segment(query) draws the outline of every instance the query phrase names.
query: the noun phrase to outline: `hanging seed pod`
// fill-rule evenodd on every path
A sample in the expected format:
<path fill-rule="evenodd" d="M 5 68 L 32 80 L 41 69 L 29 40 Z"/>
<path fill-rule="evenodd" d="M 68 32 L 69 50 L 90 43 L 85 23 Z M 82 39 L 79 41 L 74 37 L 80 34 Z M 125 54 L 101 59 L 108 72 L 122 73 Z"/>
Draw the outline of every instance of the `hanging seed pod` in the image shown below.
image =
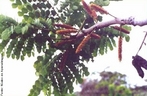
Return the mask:
<path fill-rule="evenodd" d="M 92 14 L 90 16 L 95 20 L 97 20 L 97 16 L 98 17 L 95 10 L 92 10 Z"/>
<path fill-rule="evenodd" d="M 75 53 L 79 53 L 82 49 L 84 46 L 88 41 L 91 37 L 89 33 L 81 42 L 78 46 Z"/>
<path fill-rule="evenodd" d="M 97 5 L 93 3 L 90 4 L 91 9 L 95 10 L 96 11 L 101 13 L 102 14 L 110 14 L 108 12 L 98 5 Z"/>
<path fill-rule="evenodd" d="M 122 59 L 122 41 L 123 39 L 120 35 L 118 38 L 118 58 L 120 62 Z"/>
<path fill-rule="evenodd" d="M 141 70 L 140 61 L 142 59 L 144 61 L 141 56 L 141 59 L 140 56 L 137 55 L 132 57 L 133 58 L 132 63 L 135 68 L 137 71 L 139 76 L 142 78 L 144 77 L 144 73 L 142 69 Z"/>
<path fill-rule="evenodd" d="M 63 53 L 61 61 L 59 65 L 59 69 L 61 73 L 63 69 L 64 69 L 67 58 L 69 51 L 67 50 Z"/>
<path fill-rule="evenodd" d="M 131 33 L 127 30 L 121 27 L 116 26 L 112 26 L 112 28 L 113 28 L 124 33 L 128 34 Z"/>
<path fill-rule="evenodd" d="M 56 43 L 55 42 L 55 46 L 60 47 L 58 46 L 63 46 L 64 44 L 68 44 L 74 42 L 74 40 L 62 40 L 60 41 Z"/>
<path fill-rule="evenodd" d="M 90 36 L 96 39 L 100 39 L 102 37 L 100 36 L 99 35 L 95 33 L 91 33 Z"/>
<path fill-rule="evenodd" d="M 63 28 L 70 29 L 76 29 L 71 26 L 72 25 L 65 24 L 54 24 L 54 26 Z"/>
<path fill-rule="evenodd" d="M 90 8 L 88 4 L 87 6 L 87 3 L 83 0 L 82 1 L 82 3 L 84 8 L 89 15 L 93 14 L 92 13 L 92 10 Z"/>
<path fill-rule="evenodd" d="M 78 31 L 75 29 L 60 29 L 62 30 L 57 30 L 56 33 L 59 34 L 65 34 L 72 33 L 76 33 Z"/>

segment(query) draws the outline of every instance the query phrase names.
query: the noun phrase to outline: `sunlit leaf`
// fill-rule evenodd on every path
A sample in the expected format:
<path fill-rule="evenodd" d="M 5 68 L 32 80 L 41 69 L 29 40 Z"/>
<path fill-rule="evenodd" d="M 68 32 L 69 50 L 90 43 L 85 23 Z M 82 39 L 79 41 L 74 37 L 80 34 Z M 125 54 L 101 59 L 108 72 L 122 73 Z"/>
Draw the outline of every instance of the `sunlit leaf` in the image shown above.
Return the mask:
<path fill-rule="evenodd" d="M 1 37 L 3 40 L 7 40 L 10 36 L 12 32 L 11 31 L 8 27 L 7 29 L 6 29 L 2 32 Z"/>
<path fill-rule="evenodd" d="M 27 24 L 23 27 L 22 27 L 21 31 L 22 29 L 22 34 L 24 34 L 28 31 L 29 25 Z"/>
<path fill-rule="evenodd" d="M 113 47 L 111 42 L 109 38 L 108 38 L 106 43 L 107 43 L 108 46 L 110 50 L 113 50 Z"/>
<path fill-rule="evenodd" d="M 116 47 L 116 43 L 114 39 L 115 38 L 110 38 L 111 41 L 114 47 Z"/>
<path fill-rule="evenodd" d="M 130 40 L 130 36 L 125 36 L 125 39 L 128 43 Z"/>
<path fill-rule="evenodd" d="M 21 28 L 23 27 L 19 26 L 16 26 L 14 29 L 15 32 L 19 34 L 20 32 L 21 34 Z"/>
<path fill-rule="evenodd" d="M 27 8 L 23 8 L 21 9 L 23 13 L 27 13 L 28 11 L 28 9 Z"/>
<path fill-rule="evenodd" d="M 29 16 L 27 15 L 23 15 L 24 19 L 27 20 L 28 20 Z"/>
<path fill-rule="evenodd" d="M 20 0 L 16 0 L 16 4 L 18 5 L 22 5 L 22 2 Z"/>
<path fill-rule="evenodd" d="M 95 2 L 93 2 L 101 6 L 107 6 L 111 3 L 110 2 L 109 0 L 95 0 Z"/>
<path fill-rule="evenodd" d="M 9 0 L 12 2 L 14 2 L 14 0 Z"/>
<path fill-rule="evenodd" d="M 12 59 L 15 59 L 15 55 L 13 54 L 11 55 Z"/>
<path fill-rule="evenodd" d="M 102 55 L 104 54 L 104 49 L 105 45 L 106 41 L 105 43 L 105 39 L 106 38 L 102 37 L 100 43 L 99 53 Z"/>
<path fill-rule="evenodd" d="M 6 53 L 8 58 L 10 57 L 14 47 L 15 47 L 15 44 L 17 44 L 17 39 L 15 39 L 11 41 L 7 49 Z"/>
<path fill-rule="evenodd" d="M 77 10 L 78 8 L 78 6 L 73 6 L 72 8 L 73 10 Z"/>
<path fill-rule="evenodd" d="M 103 0 L 103 6 L 107 6 L 111 3 L 110 2 L 109 0 Z"/>
<path fill-rule="evenodd" d="M 25 59 L 23 55 L 22 54 L 21 59 L 23 61 Z"/>
<path fill-rule="evenodd" d="M 21 16 L 25 15 L 24 14 L 23 12 L 19 11 L 18 10 L 18 15 Z"/>
<path fill-rule="evenodd" d="M 12 3 L 12 8 L 17 8 L 18 5 L 16 3 Z"/>
<path fill-rule="evenodd" d="M 18 9 L 20 10 L 25 6 L 22 5 L 18 5 Z"/>
<path fill-rule="evenodd" d="M 127 29 L 125 30 L 131 31 L 131 26 L 125 25 L 123 25 L 122 28 Z"/>
<path fill-rule="evenodd" d="M 33 20 L 32 16 L 31 18 L 30 16 L 27 21 L 29 23 L 31 23 Z"/>
<path fill-rule="evenodd" d="M 9 40 L 3 40 L 2 42 L 1 40 L 0 47 L 0 54 L 8 43 L 9 41 Z"/>

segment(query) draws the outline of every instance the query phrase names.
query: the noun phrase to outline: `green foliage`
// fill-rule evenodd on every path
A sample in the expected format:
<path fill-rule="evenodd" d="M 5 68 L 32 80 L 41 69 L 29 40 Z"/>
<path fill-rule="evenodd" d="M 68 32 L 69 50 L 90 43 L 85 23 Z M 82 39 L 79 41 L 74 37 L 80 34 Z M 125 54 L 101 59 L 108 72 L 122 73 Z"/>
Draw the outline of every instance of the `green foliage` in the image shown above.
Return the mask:
<path fill-rule="evenodd" d="M 39 87 L 48 86 L 52 85 L 54 88 L 53 92 L 55 96 L 61 96 L 69 91 L 71 94 L 73 91 L 73 87 L 72 85 L 75 80 L 79 81 L 77 82 L 82 82 L 82 74 L 84 74 L 88 72 L 87 68 L 83 63 L 79 63 L 79 62 L 78 58 L 77 60 L 73 59 L 77 57 L 75 56 L 73 56 L 69 54 L 73 54 L 73 50 L 69 51 L 68 55 L 69 57 L 67 59 L 65 67 L 64 65 L 64 70 L 62 72 L 60 71 L 61 61 L 63 54 L 53 55 L 55 50 L 50 48 L 51 49 L 47 50 L 45 56 L 39 56 L 38 55 L 37 60 L 34 64 L 35 70 L 36 68 L 36 73 L 39 77 L 39 83 L 40 81 L 42 86 Z M 45 80 L 51 83 L 47 85 L 46 84 Z M 42 87 L 39 91 L 38 89 L 38 92 L 39 94 L 42 89 Z M 33 93 L 30 93 L 30 96 L 32 96 Z M 34 86 L 38 86 L 36 84 L 36 82 Z M 33 90 L 35 90 L 35 88 L 30 89 Z M 78 67 L 75 67 L 76 66 Z"/>
<path fill-rule="evenodd" d="M 1 38 L 4 40 L 6 40 L 10 37 L 11 33 L 12 33 L 10 28 L 5 29 L 2 33 L 1 36 Z"/>
<path fill-rule="evenodd" d="M 101 84 L 103 84 L 103 86 L 107 86 L 108 87 L 109 95 L 107 96 L 132 96 L 132 93 L 130 89 L 125 86 L 123 86 L 127 84 L 125 80 L 126 76 L 123 74 L 117 72 L 111 73 L 113 72 L 106 72 L 104 71 L 99 74 L 103 77 L 102 78 L 99 82 L 97 86 L 100 87 L 101 87 Z"/>
<path fill-rule="evenodd" d="M 110 0 L 95 0 L 94 3 L 99 5 L 102 6 L 108 6 L 110 4 Z"/>
<path fill-rule="evenodd" d="M 124 86 L 117 86 L 113 84 L 110 84 L 108 88 L 110 93 L 109 94 L 108 96 L 132 96 L 132 93 L 130 89 Z"/>
<path fill-rule="evenodd" d="M 127 83 L 126 82 L 126 76 L 120 73 L 116 72 L 108 72 L 104 71 L 100 73 L 101 78 L 98 82 L 98 80 L 93 80 L 87 81 L 85 80 L 81 86 L 82 86 L 82 90 L 79 94 L 81 95 L 79 96 L 132 96 L 132 92 L 131 89 L 126 87 Z"/>
<path fill-rule="evenodd" d="M 80 5 L 81 0 L 75 0 L 71 2 L 70 0 L 65 0 L 61 2 L 58 0 L 51 1 L 47 0 L 12 0 L 12 8 L 17 8 L 19 16 L 23 17 L 22 22 L 18 23 L 12 18 L 0 15 L 0 39 L 2 40 L 0 44 L 0 53 L 5 52 L 7 57 L 9 58 L 25 60 L 26 55 L 28 57 L 34 56 L 36 51 L 45 55 L 41 56 L 38 56 L 34 64 L 34 68 L 36 69 L 36 74 L 39 78 L 35 82 L 30 91 L 29 96 L 36 96 L 40 94 L 40 90 L 44 92 L 46 96 L 48 96 L 53 93 L 56 96 L 65 96 L 65 94 L 73 92 L 73 82 L 83 83 L 82 76 L 89 76 L 88 68 L 84 65 L 84 61 L 88 62 L 99 54 L 103 55 L 109 51 L 107 50 L 113 50 L 116 45 L 115 38 L 119 37 L 121 33 L 110 27 L 103 28 L 94 30 L 95 33 L 101 36 L 100 40 L 92 38 L 89 40 L 78 54 L 75 53 L 76 49 L 83 39 L 85 37 L 81 37 L 76 40 L 74 35 L 70 37 L 72 37 L 71 42 L 67 43 L 64 43 L 60 46 L 56 45 L 62 41 L 68 41 L 68 38 L 64 37 L 64 35 L 56 34 L 56 30 L 61 29 L 54 26 L 54 24 L 65 23 L 77 28 L 78 29 L 85 29 L 90 27 L 95 24 L 94 20 L 86 13 L 81 4 Z M 102 6 L 109 5 L 109 0 L 96 0 L 93 2 L 98 3 Z M 129 36 L 125 34 L 121 35 L 127 40 L 125 41 L 129 41 Z M 102 16 L 98 16 L 97 20 L 102 23 Z M 130 27 L 124 27 L 128 29 Z M 51 90 L 53 87 L 53 91 Z"/>
<path fill-rule="evenodd" d="M 13 26 L 17 25 L 18 23 L 13 19 L 9 17 L 2 15 L 0 15 L 0 36 L 4 30 L 7 30 L 13 31 Z M 7 34 L 10 32 L 6 33 Z M 9 29 L 7 29 L 7 28 L 8 28 Z M 4 33 L 3 32 L 3 34 L 4 34 Z"/>

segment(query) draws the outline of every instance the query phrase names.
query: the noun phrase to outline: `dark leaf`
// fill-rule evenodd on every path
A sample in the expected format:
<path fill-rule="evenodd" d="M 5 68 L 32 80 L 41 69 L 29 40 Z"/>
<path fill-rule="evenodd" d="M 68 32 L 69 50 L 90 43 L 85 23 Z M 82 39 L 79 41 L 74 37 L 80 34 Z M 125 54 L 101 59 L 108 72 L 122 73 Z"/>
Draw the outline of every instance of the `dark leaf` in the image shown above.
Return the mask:
<path fill-rule="evenodd" d="M 52 15 L 55 16 L 56 14 L 55 10 L 51 10 Z"/>
<path fill-rule="evenodd" d="M 137 55 L 134 57 L 136 62 L 137 62 L 140 67 L 142 67 L 147 70 L 147 61 L 145 59 L 138 55 Z"/>
<path fill-rule="evenodd" d="M 146 69 L 146 66 L 145 65 L 147 64 L 147 61 L 141 57 L 137 55 L 136 56 L 133 56 L 133 60 L 132 63 L 134 67 L 135 67 L 138 73 L 138 75 L 142 78 L 144 77 L 144 73 L 143 70 L 141 69 L 142 66 L 144 68 L 144 66 L 145 66 Z M 145 65 L 144 65 L 145 64 Z"/>
<path fill-rule="evenodd" d="M 35 18 L 35 14 L 33 12 L 29 12 L 29 16 L 32 18 Z"/>
<path fill-rule="evenodd" d="M 32 0 L 27 0 L 30 2 L 32 2 Z"/>
<path fill-rule="evenodd" d="M 34 10 L 33 9 L 31 5 L 29 4 L 25 6 L 27 7 L 26 8 L 30 11 Z"/>
<path fill-rule="evenodd" d="M 48 1 L 46 5 L 49 9 L 52 7 L 50 3 Z"/>
<path fill-rule="evenodd" d="M 46 8 L 46 5 L 43 3 L 42 3 L 39 5 L 43 8 Z"/>
<path fill-rule="evenodd" d="M 59 67 L 61 73 L 63 69 L 64 69 L 67 58 L 68 54 L 68 50 L 66 50 L 63 54 Z"/>
<path fill-rule="evenodd" d="M 40 12 L 39 11 L 35 11 L 35 14 L 38 19 L 40 16 Z"/>
<path fill-rule="evenodd" d="M 37 9 L 37 5 L 35 4 L 32 5 L 34 9 L 35 11 Z"/>

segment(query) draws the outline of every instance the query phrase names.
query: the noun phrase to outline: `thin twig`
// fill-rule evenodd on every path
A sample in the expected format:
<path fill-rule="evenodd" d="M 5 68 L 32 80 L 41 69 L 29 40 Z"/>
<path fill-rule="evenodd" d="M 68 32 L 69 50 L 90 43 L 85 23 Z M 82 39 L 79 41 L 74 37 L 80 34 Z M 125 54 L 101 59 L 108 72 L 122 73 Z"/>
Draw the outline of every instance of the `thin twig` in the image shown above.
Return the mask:
<path fill-rule="evenodd" d="M 142 47 L 144 43 L 145 39 L 147 35 L 147 31 L 146 33 L 143 40 L 137 53 L 135 54 L 137 55 Z"/>

